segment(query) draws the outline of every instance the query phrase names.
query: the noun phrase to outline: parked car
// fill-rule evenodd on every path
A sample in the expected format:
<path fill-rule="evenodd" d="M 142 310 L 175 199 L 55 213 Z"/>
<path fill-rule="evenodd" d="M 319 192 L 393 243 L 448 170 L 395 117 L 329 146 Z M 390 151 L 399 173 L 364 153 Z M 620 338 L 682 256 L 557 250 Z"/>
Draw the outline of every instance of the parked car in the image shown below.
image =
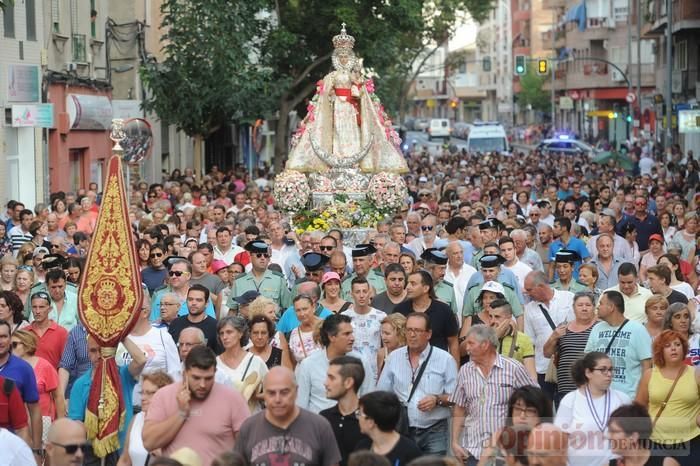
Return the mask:
<path fill-rule="evenodd" d="M 431 141 L 435 138 L 442 138 L 447 140 L 451 137 L 452 130 L 450 122 L 448 119 L 435 118 L 430 120 L 428 131 L 428 140 Z"/>
<path fill-rule="evenodd" d="M 417 131 L 427 131 L 427 130 L 429 126 L 429 120 L 425 119 L 416 119 L 414 123 L 414 130 Z"/>

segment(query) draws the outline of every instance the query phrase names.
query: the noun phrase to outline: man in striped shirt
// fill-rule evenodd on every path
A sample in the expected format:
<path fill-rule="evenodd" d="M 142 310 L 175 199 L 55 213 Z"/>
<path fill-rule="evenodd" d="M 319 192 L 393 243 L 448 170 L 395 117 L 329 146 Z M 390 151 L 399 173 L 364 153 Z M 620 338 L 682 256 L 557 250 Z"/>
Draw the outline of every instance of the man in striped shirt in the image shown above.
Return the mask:
<path fill-rule="evenodd" d="M 452 449 L 455 456 L 469 466 L 476 466 L 483 449 L 487 444 L 492 435 L 504 427 L 508 409 L 508 400 L 516 388 L 538 384 L 529 375 L 523 365 L 512 359 L 501 356 L 497 351 L 499 342 L 495 330 L 482 324 L 478 324 L 470 328 L 466 336 L 467 350 L 470 356 L 470 361 L 461 367 L 457 381 L 457 387 L 449 401 L 454 404 L 452 426 Z"/>
<path fill-rule="evenodd" d="M 11 241 L 13 253 L 16 257 L 18 252 L 22 245 L 32 240 L 33 236 L 29 230 L 30 225 L 33 221 L 34 215 L 32 211 L 28 209 L 24 209 L 20 213 L 19 217 L 20 219 L 20 224 L 15 226 L 7 233 Z"/>

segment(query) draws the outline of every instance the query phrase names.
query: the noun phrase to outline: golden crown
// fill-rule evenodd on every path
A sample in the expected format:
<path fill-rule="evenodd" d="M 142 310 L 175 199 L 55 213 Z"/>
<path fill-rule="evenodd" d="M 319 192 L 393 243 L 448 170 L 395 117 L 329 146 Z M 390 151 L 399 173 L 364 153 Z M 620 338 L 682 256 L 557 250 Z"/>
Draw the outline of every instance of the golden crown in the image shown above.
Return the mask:
<path fill-rule="evenodd" d="M 346 23 L 342 23 L 341 33 L 333 37 L 332 41 L 334 48 L 338 49 L 341 48 L 346 48 L 351 49 L 354 47 L 355 41 L 354 37 L 347 34 L 346 29 Z"/>

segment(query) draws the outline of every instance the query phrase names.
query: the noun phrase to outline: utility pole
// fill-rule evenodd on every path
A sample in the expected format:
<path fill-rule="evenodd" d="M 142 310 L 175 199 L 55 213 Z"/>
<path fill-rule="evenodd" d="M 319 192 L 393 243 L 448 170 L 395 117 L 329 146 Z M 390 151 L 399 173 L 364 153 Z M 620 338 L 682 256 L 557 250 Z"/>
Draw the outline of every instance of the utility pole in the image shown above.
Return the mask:
<path fill-rule="evenodd" d="M 552 132 L 554 133 L 556 127 L 555 106 L 555 74 L 554 70 L 557 63 L 558 58 L 556 55 L 556 49 L 555 45 L 556 41 L 556 9 L 552 8 L 552 27 L 551 31 L 552 41 L 552 53 L 555 54 L 553 59 L 550 65 L 551 81 L 550 85 L 551 97 L 551 114 Z"/>
<path fill-rule="evenodd" d="M 631 30 L 632 26 L 631 20 L 632 8 L 632 0 L 627 0 L 627 65 L 626 70 L 627 74 L 630 74 L 632 63 L 632 34 Z M 627 138 L 630 139 L 631 132 L 630 123 L 626 121 L 626 130 Z M 629 102 L 628 107 L 627 114 L 632 115 L 633 103 Z M 628 94 L 630 94 L 632 90 L 632 86 L 631 81 L 628 81 Z"/>
<path fill-rule="evenodd" d="M 666 30 L 666 54 L 667 66 L 666 73 L 667 71 L 666 82 L 667 86 L 665 99 L 666 105 L 666 125 L 665 144 L 667 148 L 673 143 L 672 134 L 672 117 L 673 113 L 672 106 L 672 82 L 673 68 L 672 45 L 672 10 L 673 4 L 672 0 L 666 0 L 667 27 Z"/>
<path fill-rule="evenodd" d="M 637 87 L 636 91 L 637 96 L 636 103 L 639 109 L 640 120 L 639 121 L 639 129 L 640 133 L 643 128 L 641 122 L 642 104 L 641 87 L 642 75 L 641 52 L 641 32 L 642 18 L 641 20 L 642 12 L 642 0 L 637 0 L 637 13 L 636 15 L 637 23 Z"/>

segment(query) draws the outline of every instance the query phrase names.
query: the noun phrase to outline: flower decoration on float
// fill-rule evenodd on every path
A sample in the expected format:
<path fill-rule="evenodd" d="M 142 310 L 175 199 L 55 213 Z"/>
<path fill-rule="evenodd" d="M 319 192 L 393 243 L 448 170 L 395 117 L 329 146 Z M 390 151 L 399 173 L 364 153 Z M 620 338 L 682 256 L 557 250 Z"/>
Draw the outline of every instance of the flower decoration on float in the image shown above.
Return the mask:
<path fill-rule="evenodd" d="M 369 183 L 368 188 L 367 197 L 370 202 L 375 205 L 377 209 L 383 212 L 394 212 L 402 207 L 408 196 L 408 191 L 403 178 L 399 175 L 394 173 L 380 172 L 372 177 Z"/>
<path fill-rule="evenodd" d="M 273 194 L 276 206 L 281 210 L 285 212 L 298 212 L 306 207 L 310 196 L 310 188 L 306 176 L 298 171 L 286 170 L 276 177 L 273 190 Z"/>
<path fill-rule="evenodd" d="M 394 213 L 396 209 L 379 208 L 368 200 L 353 200 L 344 195 L 340 194 L 335 196 L 331 202 L 315 208 L 302 210 L 291 218 L 297 235 L 305 232 L 320 231 L 326 232 L 332 229 L 375 228 L 379 222 L 388 218 Z"/>

